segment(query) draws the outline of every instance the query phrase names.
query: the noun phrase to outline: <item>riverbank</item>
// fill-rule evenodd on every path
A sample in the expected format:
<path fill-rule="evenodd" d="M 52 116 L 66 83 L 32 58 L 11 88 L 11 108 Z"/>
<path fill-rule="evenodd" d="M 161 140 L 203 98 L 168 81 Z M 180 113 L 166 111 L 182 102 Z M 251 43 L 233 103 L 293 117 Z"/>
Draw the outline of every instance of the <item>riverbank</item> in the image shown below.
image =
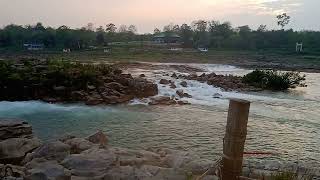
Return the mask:
<path fill-rule="evenodd" d="M 0 159 L 0 163 L 5 163 L 0 165 L 2 172 L 8 172 L 4 177 L 10 177 L 30 179 L 95 179 L 99 180 L 106 179 L 110 180 L 121 179 L 148 179 L 163 180 L 161 179 L 175 180 L 196 179 L 203 175 L 202 179 L 218 179 L 219 173 L 219 164 L 209 160 L 199 158 L 196 154 L 164 148 L 150 148 L 146 150 L 138 150 L 109 146 L 109 139 L 103 132 L 99 131 L 85 138 L 81 138 L 70 135 L 62 137 L 58 140 L 43 143 L 33 135 L 31 126 L 27 123 L 23 121 L 14 119 L 2 119 L 0 122 L 0 132 L 4 135 L 1 136 L 0 147 L 1 152 Z M 245 161 L 243 168 L 243 175 L 247 177 L 257 178 L 262 176 L 269 177 L 282 171 L 289 172 L 293 172 L 305 177 L 307 175 L 320 176 L 319 168 L 307 168 L 297 164 L 289 164 L 272 162 L 261 164 L 253 164 Z"/>
<path fill-rule="evenodd" d="M 104 62 L 108 63 L 121 62 L 149 62 L 153 63 L 157 62 L 162 63 L 199 63 L 216 64 L 237 66 L 250 69 L 261 68 L 281 70 L 299 71 L 304 72 L 320 72 L 320 56 L 314 55 L 289 53 L 278 51 L 280 52 L 270 51 L 245 51 L 223 50 L 215 50 L 213 49 L 206 53 L 202 53 L 192 50 L 187 49 L 181 52 L 177 52 L 164 49 L 155 49 L 136 47 L 114 47 L 110 53 L 104 53 L 103 49 L 84 51 L 74 51 L 70 53 L 64 53 L 56 51 L 50 51 L 30 52 L 24 51 L 18 52 L 14 51 L 14 52 L 7 51 L 1 52 L 0 59 L 10 59 L 15 60 L 21 58 L 32 58 L 56 60 L 59 59 L 92 63 L 97 62 L 99 63 Z"/>

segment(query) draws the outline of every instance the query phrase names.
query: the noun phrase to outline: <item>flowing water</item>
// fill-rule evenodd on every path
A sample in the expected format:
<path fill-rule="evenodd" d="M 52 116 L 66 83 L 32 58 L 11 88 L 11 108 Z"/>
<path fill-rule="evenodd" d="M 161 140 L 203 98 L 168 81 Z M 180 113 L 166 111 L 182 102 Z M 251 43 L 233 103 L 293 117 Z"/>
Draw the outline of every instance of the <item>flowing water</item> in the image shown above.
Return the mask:
<path fill-rule="evenodd" d="M 307 73 L 307 88 L 299 88 L 285 92 L 260 92 L 248 93 L 226 92 L 203 83 L 188 80 L 188 87 L 184 88 L 179 85 L 180 80 L 175 80 L 177 86 L 194 97 L 190 99 L 185 99 L 193 104 L 185 106 L 149 106 L 145 105 L 146 100 L 135 100 L 128 105 L 90 107 L 79 104 L 68 105 L 58 104 L 49 104 L 37 101 L 19 102 L 0 102 L 0 117 L 19 118 L 27 120 L 33 127 L 36 135 L 45 140 L 57 139 L 65 134 L 73 134 L 81 136 L 85 136 L 100 129 L 107 133 L 110 138 L 112 145 L 138 149 L 152 147 L 165 147 L 187 151 L 198 154 L 203 158 L 216 159 L 222 151 L 222 141 L 224 134 L 227 116 L 228 98 L 240 98 L 252 101 L 248 126 L 248 132 L 245 151 L 254 151 L 273 152 L 277 154 L 271 156 L 247 157 L 249 160 L 256 161 L 270 160 L 299 162 L 312 166 L 320 167 L 320 74 L 314 73 Z M 218 74 L 231 74 L 240 75 L 247 74 L 249 70 L 240 69 L 232 66 L 193 64 L 191 66 L 202 68 L 206 72 L 214 72 Z M 170 74 L 172 70 L 164 68 L 155 70 L 131 69 L 131 73 L 136 74 L 145 73 L 148 79 L 158 82 L 166 72 Z M 159 85 L 160 95 L 174 95 L 176 91 L 166 86 Z M 212 96 L 216 93 L 222 94 L 222 98 L 217 99 Z"/>

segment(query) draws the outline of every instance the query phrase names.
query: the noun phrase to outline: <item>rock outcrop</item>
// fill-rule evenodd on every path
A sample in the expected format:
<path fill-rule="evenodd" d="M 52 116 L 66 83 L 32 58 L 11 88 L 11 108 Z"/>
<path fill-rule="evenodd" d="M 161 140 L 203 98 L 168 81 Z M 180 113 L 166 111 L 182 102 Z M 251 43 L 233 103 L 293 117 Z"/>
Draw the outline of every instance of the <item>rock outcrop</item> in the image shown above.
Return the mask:
<path fill-rule="evenodd" d="M 7 73 L 0 79 L 0 81 L 7 82 L 0 85 L 0 100 L 18 101 L 25 100 L 40 100 L 52 103 L 63 102 L 83 102 L 88 105 L 113 104 L 125 103 L 135 98 L 143 98 L 153 96 L 158 94 L 158 88 L 156 84 L 143 78 L 145 76 L 134 77 L 130 74 L 123 74 L 121 70 L 111 65 L 100 64 L 100 65 L 83 64 L 68 62 L 43 61 L 35 60 L 30 60 L 17 63 L 12 61 L 8 62 L 0 62 L 7 69 L 3 70 Z M 7 76 L 15 75 L 16 80 L 8 80 Z M 25 77 L 24 73 L 29 75 Z"/>
<path fill-rule="evenodd" d="M 218 75 L 214 73 L 207 74 L 203 73 L 203 74 L 199 76 L 195 74 L 185 75 L 181 75 L 181 78 L 191 80 L 195 80 L 204 83 L 206 82 L 209 86 L 210 85 L 221 88 L 227 91 L 234 91 L 232 90 L 241 91 L 257 91 L 261 90 L 261 89 L 251 86 L 242 82 L 242 77 L 230 75 Z"/>
<path fill-rule="evenodd" d="M 42 145 L 28 154 L 23 163 L 19 165 L 5 164 L 7 165 L 0 164 L 0 172 L 1 178 L 18 180 L 22 179 L 31 180 L 120 180 L 127 180 L 135 179 L 142 180 L 175 180 L 196 179 L 200 177 L 205 180 L 209 179 L 218 180 L 212 165 L 212 161 L 203 159 L 192 153 L 164 148 L 153 148 L 145 150 L 133 150 L 125 148 L 113 147 L 107 144 L 107 137 L 103 132 L 99 131 L 86 138 L 80 138 L 72 136 L 68 136 L 56 141 L 49 142 Z M 296 168 L 297 172 L 301 174 L 305 173 L 306 168 L 301 168 L 298 166 L 287 166 L 277 162 L 257 164 L 254 166 L 246 162 L 244 163 L 243 174 L 248 177 L 258 178 L 264 175 L 266 178 L 276 171 L 284 171 L 290 169 L 291 167 Z M 308 171 L 318 179 L 320 176 L 320 170 Z"/>
<path fill-rule="evenodd" d="M 1 135 L 0 148 L 0 163 L 3 163 L 18 164 L 22 161 L 26 154 L 32 151 L 41 145 L 40 139 L 33 137 L 32 132 L 32 127 L 26 122 L 20 120 L 12 119 L 0 119 L 0 131 Z"/>

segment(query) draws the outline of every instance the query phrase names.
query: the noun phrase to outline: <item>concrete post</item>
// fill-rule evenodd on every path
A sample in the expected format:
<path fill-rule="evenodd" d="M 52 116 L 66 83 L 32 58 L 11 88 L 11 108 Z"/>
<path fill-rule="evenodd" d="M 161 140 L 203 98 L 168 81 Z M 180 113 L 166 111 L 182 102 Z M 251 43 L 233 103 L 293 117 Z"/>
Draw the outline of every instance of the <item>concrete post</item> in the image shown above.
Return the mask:
<path fill-rule="evenodd" d="M 244 148 L 247 132 L 247 125 L 250 106 L 250 102 L 248 101 L 237 99 L 231 99 L 230 101 L 227 122 L 226 131 L 224 139 L 223 147 L 222 168 L 222 180 L 236 180 L 241 175 L 242 171 L 242 165 Z"/>

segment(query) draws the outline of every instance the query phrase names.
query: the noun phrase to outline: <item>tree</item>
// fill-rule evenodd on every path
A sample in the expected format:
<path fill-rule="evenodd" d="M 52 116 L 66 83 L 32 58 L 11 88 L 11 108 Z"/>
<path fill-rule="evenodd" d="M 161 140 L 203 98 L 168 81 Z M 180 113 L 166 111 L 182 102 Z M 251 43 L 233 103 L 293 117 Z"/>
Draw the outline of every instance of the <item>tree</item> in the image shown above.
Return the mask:
<path fill-rule="evenodd" d="M 154 32 L 155 35 L 161 33 L 161 32 L 157 27 L 156 29 L 155 27 Z"/>
<path fill-rule="evenodd" d="M 197 20 L 199 21 L 194 21 L 192 24 L 192 28 L 193 26 L 194 31 L 201 32 L 205 32 L 207 29 L 208 22 L 204 20 Z"/>
<path fill-rule="evenodd" d="M 278 19 L 277 24 L 282 27 L 283 30 L 284 28 L 284 27 L 290 23 L 290 18 L 292 18 L 285 13 L 281 14 L 276 17 Z"/>
<path fill-rule="evenodd" d="M 96 41 L 99 46 L 104 45 L 105 42 L 104 33 L 99 32 L 96 36 Z"/>
<path fill-rule="evenodd" d="M 135 25 L 131 25 L 128 27 L 128 31 L 134 34 L 138 33 L 137 32 L 137 29 Z"/>
<path fill-rule="evenodd" d="M 257 31 L 260 32 L 266 32 L 267 30 L 267 26 L 266 25 L 262 25 L 262 24 L 258 27 Z"/>
<path fill-rule="evenodd" d="M 118 29 L 119 34 L 120 33 L 124 33 L 128 32 L 128 29 L 126 25 L 120 25 Z"/>
<path fill-rule="evenodd" d="M 105 41 L 104 33 L 105 33 L 104 29 L 101 25 L 98 29 L 97 27 L 96 33 L 97 31 L 96 37 L 96 41 L 99 46 L 104 45 Z"/>
<path fill-rule="evenodd" d="M 92 23 L 88 23 L 86 27 L 86 30 L 90 31 L 94 31 L 94 24 Z"/>
<path fill-rule="evenodd" d="M 112 23 L 110 23 L 106 25 L 106 32 L 109 33 L 115 33 L 117 29 L 117 27 Z"/>
<path fill-rule="evenodd" d="M 102 31 L 102 33 L 106 31 L 104 30 L 103 26 L 99 26 L 96 30 L 96 32 L 97 32 L 101 33 Z"/>
<path fill-rule="evenodd" d="M 192 36 L 193 34 L 192 30 L 190 26 L 186 24 L 182 24 L 180 28 L 180 32 L 181 40 L 184 46 L 191 46 L 192 44 L 192 38 L 193 40 Z"/>

